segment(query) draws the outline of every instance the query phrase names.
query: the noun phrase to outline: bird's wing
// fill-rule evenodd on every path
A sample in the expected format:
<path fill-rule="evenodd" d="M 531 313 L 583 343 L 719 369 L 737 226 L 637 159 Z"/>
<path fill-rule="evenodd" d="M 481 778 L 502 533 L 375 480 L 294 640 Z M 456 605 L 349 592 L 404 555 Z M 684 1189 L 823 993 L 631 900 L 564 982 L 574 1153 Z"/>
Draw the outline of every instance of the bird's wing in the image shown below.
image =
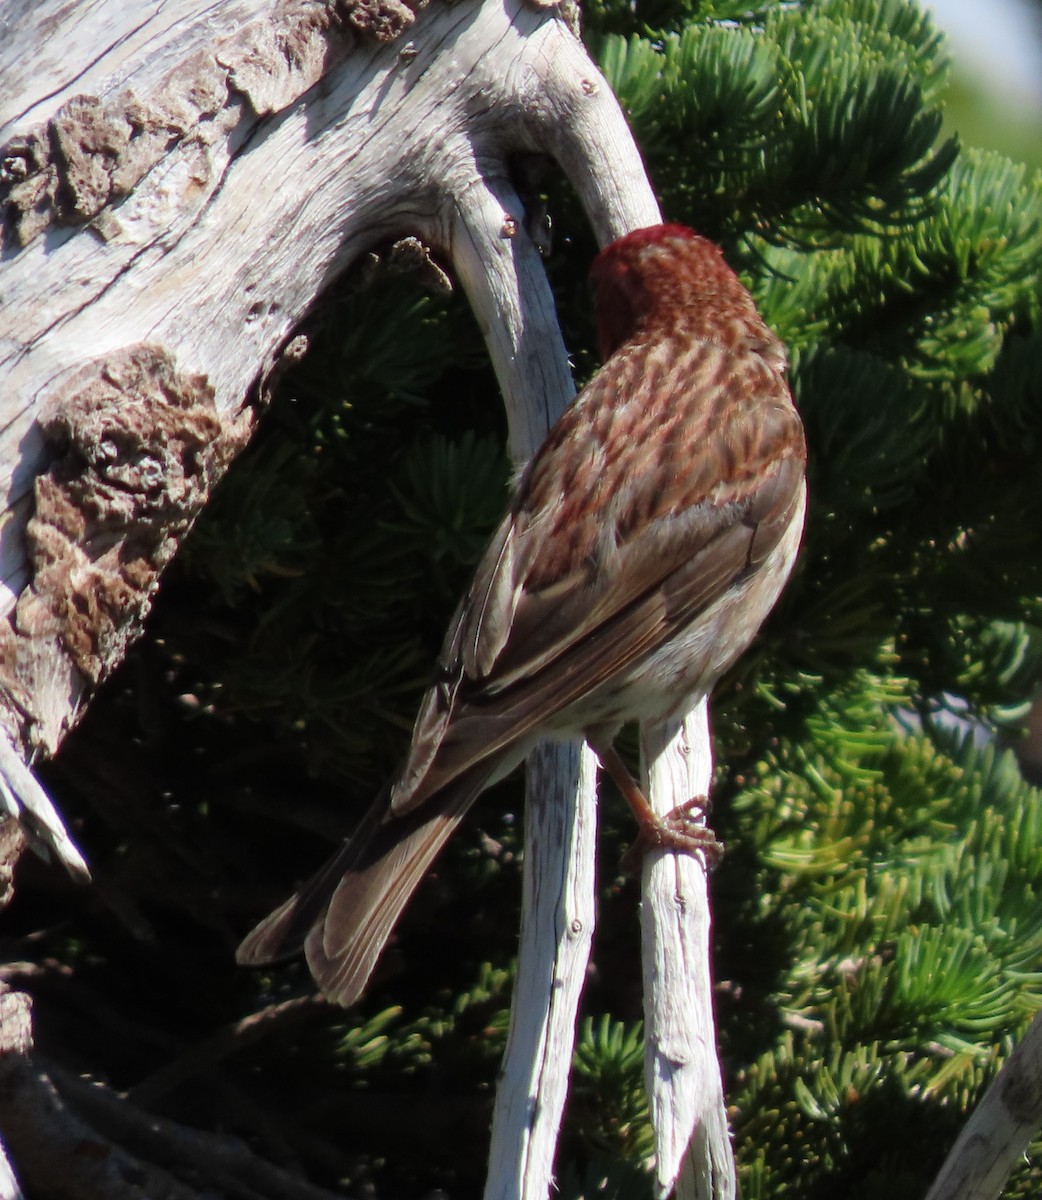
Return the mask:
<path fill-rule="evenodd" d="M 446 641 L 440 682 L 428 693 L 413 736 L 414 750 L 393 795 L 394 812 L 403 815 L 476 762 L 531 733 L 569 705 L 652 653 L 766 559 L 788 528 L 802 500 L 805 457 L 803 430 L 783 383 L 759 356 L 739 356 L 713 344 L 690 347 L 673 372 L 635 356 L 594 378 L 530 465 L 509 514 L 491 544 Z M 662 438 L 651 424 L 645 379 L 649 372 L 670 397 L 667 420 L 678 436 Z M 629 463 L 617 466 L 599 450 L 613 421 L 609 445 L 627 444 Z M 568 473 L 578 448 L 588 445 L 590 470 Z M 631 462 L 642 446 L 647 447 L 644 461 Z"/>

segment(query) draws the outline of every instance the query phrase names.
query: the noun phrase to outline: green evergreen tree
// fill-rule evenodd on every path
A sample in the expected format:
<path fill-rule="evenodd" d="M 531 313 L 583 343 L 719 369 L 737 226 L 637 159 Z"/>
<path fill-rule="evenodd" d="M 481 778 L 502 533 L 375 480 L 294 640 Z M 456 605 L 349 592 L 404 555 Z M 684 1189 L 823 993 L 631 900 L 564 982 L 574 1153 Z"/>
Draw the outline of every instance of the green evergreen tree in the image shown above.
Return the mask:
<path fill-rule="evenodd" d="M 1042 673 L 1042 183 L 1024 167 L 941 136 L 947 53 L 933 21 L 909 0 L 598 1 L 584 7 L 585 35 L 629 115 L 667 215 L 719 240 L 791 352 L 793 388 L 809 434 L 811 510 L 798 572 L 758 642 L 718 691 L 712 711 L 717 760 L 712 821 L 729 851 L 712 879 L 721 1052 L 746 1200 L 921 1197 L 965 1117 L 1042 1001 L 1042 795 L 1023 781 L 1008 746 Z M 256 438 L 228 477 L 167 580 L 149 631 L 47 776 L 95 869 L 99 890 L 69 914 L 69 893 L 43 870 L 25 884 L 13 916 L 29 939 L 20 954 L 73 971 L 77 1000 L 56 992 L 55 1045 L 80 1066 L 177 1117 L 250 1135 L 277 1127 L 276 1153 L 379 1196 L 477 1195 L 484 1175 L 487 1124 L 507 1015 L 519 901 L 520 783 L 507 780 L 481 802 L 416 901 L 358 1010 L 288 1009 L 276 1035 L 152 1076 L 229 1021 L 311 989 L 301 963 L 254 975 L 232 966 L 236 940 L 349 830 L 399 755 L 448 618 L 504 502 L 507 473 L 497 388 L 466 305 L 383 272 L 353 275 L 324 306 L 305 361 L 286 375 Z M 563 1196 L 650 1195 L 639 1165 L 649 1146 L 642 1077 L 636 887 L 617 867 L 632 832 L 623 805 L 604 795 L 600 923 L 559 1166 Z M 595 366 L 582 279 L 595 247 L 572 196 L 549 183 L 558 241 L 548 265 L 580 377 Z M 1042 1171 L 1025 1164 L 1009 1194 L 1035 1195 Z M 100 1022 L 121 1031 L 105 1048 L 83 1038 Z"/>

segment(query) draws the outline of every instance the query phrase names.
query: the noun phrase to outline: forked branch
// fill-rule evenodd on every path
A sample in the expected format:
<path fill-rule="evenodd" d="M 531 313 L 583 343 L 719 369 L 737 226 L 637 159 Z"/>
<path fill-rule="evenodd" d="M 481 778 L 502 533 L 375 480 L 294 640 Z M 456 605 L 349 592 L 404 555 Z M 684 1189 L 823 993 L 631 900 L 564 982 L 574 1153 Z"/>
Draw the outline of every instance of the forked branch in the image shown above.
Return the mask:
<path fill-rule="evenodd" d="M 507 166 L 519 151 L 551 155 L 574 185 L 601 244 L 661 218 L 637 150 L 615 99 L 558 10 L 514 0 L 410 8 L 396 0 L 282 2 L 258 18 L 252 5 L 181 0 L 148 11 L 109 0 L 76 10 L 42 3 L 13 25 L 0 55 L 0 158 L 6 187 L 3 274 L 6 325 L 0 344 L 0 459 L 8 502 L 0 540 L 0 730 L 22 759 L 54 753 L 84 704 L 137 636 L 163 569 L 233 456 L 248 438 L 281 355 L 301 352 L 295 329 L 330 281 L 373 245 L 416 236 L 453 269 L 478 314 L 508 409 L 511 456 L 525 461 L 574 390 L 549 288 Z M 579 997 L 593 924 L 593 771 L 590 757 L 564 747 L 542 752 L 532 773 L 521 981 L 494 1127 L 489 1196 L 547 1195 Z M 659 1138 L 658 1189 L 669 1190 L 695 1128 L 724 1136 L 683 1179 L 707 1181 L 724 1197 L 733 1183 L 720 1099 L 708 985 L 708 920 L 690 922 L 691 908 L 705 905 L 698 865 L 661 851 L 651 867 L 646 912 L 649 1072 Z M 708 732 L 703 712 L 683 731 L 653 732 L 646 739 L 653 802 L 664 812 L 708 787 Z M 25 776 L 0 758 L 5 806 L 26 811 L 31 832 L 72 867 L 78 856 Z M 68 40 L 65 54 L 38 53 L 56 27 Z M 674 987 L 700 1010 L 679 1012 Z M 47 25 L 48 9 L 67 24 Z"/>

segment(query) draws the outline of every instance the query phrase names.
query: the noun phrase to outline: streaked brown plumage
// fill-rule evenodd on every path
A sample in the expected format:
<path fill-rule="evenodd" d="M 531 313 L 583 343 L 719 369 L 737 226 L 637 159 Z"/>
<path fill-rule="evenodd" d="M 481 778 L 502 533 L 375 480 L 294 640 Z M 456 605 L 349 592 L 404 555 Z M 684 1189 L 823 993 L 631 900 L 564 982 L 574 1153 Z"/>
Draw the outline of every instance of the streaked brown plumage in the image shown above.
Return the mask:
<path fill-rule="evenodd" d="M 805 449 L 802 427 L 785 383 L 786 353 L 715 246 L 681 226 L 663 225 L 625 235 L 600 253 L 592 266 L 603 366 L 554 427 L 524 473 L 448 633 L 435 680 L 422 702 L 405 765 L 353 836 L 320 872 L 246 938 L 237 955 L 243 963 L 262 963 L 303 949 L 319 986 L 333 999 L 348 1005 L 359 996 L 403 907 L 437 852 L 481 790 L 511 770 L 543 736 L 586 736 L 614 776 L 621 769 L 610 745 L 622 722 L 679 716 L 708 691 L 747 646 L 775 601 L 792 567 L 803 525 Z M 685 845 L 683 828 L 653 819 L 637 807 L 649 840 Z"/>

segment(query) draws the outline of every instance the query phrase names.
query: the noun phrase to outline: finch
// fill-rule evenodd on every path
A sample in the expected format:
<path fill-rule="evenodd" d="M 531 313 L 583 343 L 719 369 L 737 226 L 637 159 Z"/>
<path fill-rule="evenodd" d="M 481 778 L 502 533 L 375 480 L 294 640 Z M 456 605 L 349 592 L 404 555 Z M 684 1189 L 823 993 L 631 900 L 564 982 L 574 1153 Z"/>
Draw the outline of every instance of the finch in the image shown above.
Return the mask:
<path fill-rule="evenodd" d="M 251 931 L 236 955 L 243 964 L 261 964 L 304 950 L 314 978 L 328 998 L 348 1006 L 360 996 L 397 919 L 433 859 L 480 792 L 515 768 L 542 738 L 585 738 L 631 803 L 645 843 L 689 849 L 712 839 L 690 829 L 682 812 L 656 817 L 612 746 L 626 721 L 657 722 L 681 716 L 702 699 L 751 642 L 791 573 L 803 529 L 806 502 L 804 433 L 786 382 L 786 352 L 715 245 L 683 226 L 666 224 L 630 232 L 600 251 L 591 268 L 599 344 L 604 364 L 558 421 L 523 473 L 447 633 L 436 674 L 422 701 L 403 766 L 364 817 L 357 831 L 299 892 Z"/>

